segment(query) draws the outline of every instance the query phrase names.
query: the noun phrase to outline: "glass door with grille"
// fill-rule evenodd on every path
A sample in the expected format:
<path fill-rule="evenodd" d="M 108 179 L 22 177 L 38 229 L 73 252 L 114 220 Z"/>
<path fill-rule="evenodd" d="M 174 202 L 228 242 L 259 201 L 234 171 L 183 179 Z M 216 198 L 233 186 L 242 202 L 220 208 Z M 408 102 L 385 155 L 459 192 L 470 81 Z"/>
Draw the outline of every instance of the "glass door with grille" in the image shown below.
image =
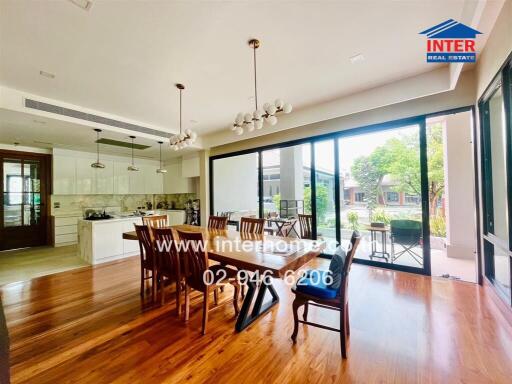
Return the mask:
<path fill-rule="evenodd" d="M 24 155 L 15 152 L 9 153 L 4 151 L 1 155 L 1 172 L 2 176 L 1 191 L 1 199 L 0 233 L 2 240 L 0 244 L 0 250 L 42 245 L 47 243 L 47 223 L 46 204 L 48 189 L 47 181 L 49 160 L 46 156 Z"/>

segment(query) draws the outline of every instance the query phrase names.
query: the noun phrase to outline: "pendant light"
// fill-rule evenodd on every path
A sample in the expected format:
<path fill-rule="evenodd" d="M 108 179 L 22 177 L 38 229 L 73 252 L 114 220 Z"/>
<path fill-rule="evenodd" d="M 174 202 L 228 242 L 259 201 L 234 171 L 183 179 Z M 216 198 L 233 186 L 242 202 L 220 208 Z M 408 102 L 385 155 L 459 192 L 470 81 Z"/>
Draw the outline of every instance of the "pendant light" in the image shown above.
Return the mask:
<path fill-rule="evenodd" d="M 93 168 L 101 169 L 105 168 L 105 164 L 101 163 L 99 160 L 99 150 L 100 144 L 99 142 L 100 138 L 99 136 L 102 131 L 101 129 L 94 129 L 94 130 L 96 133 L 97 154 L 97 157 L 96 162 L 92 163 L 91 166 Z"/>
<path fill-rule="evenodd" d="M 131 145 L 131 165 L 126 169 L 129 171 L 139 171 L 139 169 L 134 163 L 134 139 L 137 137 L 133 136 L 128 136 L 130 137 L 132 142 Z"/>
<path fill-rule="evenodd" d="M 182 84 L 176 84 L 177 89 L 178 87 L 179 93 L 180 116 L 179 123 L 180 130 L 179 134 L 172 135 L 170 138 L 170 144 L 172 149 L 176 151 L 183 148 L 187 147 L 193 144 L 197 138 L 197 134 L 190 129 L 186 129 L 184 133 L 182 131 L 182 92 L 186 87 Z"/>
<path fill-rule="evenodd" d="M 257 82 L 256 50 L 260 47 L 260 41 L 256 39 L 251 39 L 248 43 L 253 52 L 254 86 L 254 90 L 255 110 L 251 113 L 238 113 L 233 124 L 230 125 L 230 129 L 238 135 L 242 135 L 244 132 L 244 127 L 249 132 L 263 128 L 264 122 L 273 126 L 278 122 L 276 114 L 282 112 L 286 114 L 290 113 L 292 110 L 292 105 L 288 103 L 284 103 L 282 99 L 276 99 L 274 103 L 265 103 L 263 106 L 263 110 L 259 109 L 258 105 Z"/>
<path fill-rule="evenodd" d="M 163 168 L 162 157 L 162 146 L 163 142 L 161 141 L 157 142 L 159 143 L 160 159 L 160 166 L 156 171 L 156 173 L 158 173 L 162 174 L 167 173 L 167 169 Z"/>

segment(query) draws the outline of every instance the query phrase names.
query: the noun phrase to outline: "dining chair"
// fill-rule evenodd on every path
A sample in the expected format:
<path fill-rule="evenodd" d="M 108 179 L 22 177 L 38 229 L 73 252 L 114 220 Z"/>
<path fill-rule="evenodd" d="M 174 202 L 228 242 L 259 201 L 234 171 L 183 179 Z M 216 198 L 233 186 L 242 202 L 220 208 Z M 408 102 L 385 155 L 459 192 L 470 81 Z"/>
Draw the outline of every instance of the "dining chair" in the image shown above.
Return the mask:
<path fill-rule="evenodd" d="M 144 284 L 145 280 L 151 279 L 152 283 L 152 300 L 154 301 L 156 296 L 157 280 L 157 274 L 156 270 L 157 264 L 155 254 L 154 244 L 150 230 L 148 225 L 140 225 L 134 224 L 139 244 L 140 256 L 141 280 L 140 295 L 144 297 Z"/>
<path fill-rule="evenodd" d="M 312 239 L 312 215 L 302 214 L 298 214 L 300 227 L 300 235 L 301 239 Z"/>
<path fill-rule="evenodd" d="M 142 221 L 144 225 L 148 225 L 150 229 L 151 238 L 153 238 L 153 234 L 152 229 L 156 228 L 160 228 L 167 227 L 168 225 L 168 220 L 167 215 L 155 215 L 153 216 L 146 216 L 142 217 Z"/>
<path fill-rule="evenodd" d="M 185 319 L 187 322 L 189 318 L 190 296 L 190 288 L 203 292 L 203 306 L 202 335 L 206 334 L 206 329 L 208 320 L 209 304 L 209 294 L 213 291 L 214 295 L 215 305 L 218 305 L 218 295 L 217 288 L 227 282 L 233 285 L 234 289 L 233 303 L 236 317 L 239 312 L 238 302 L 239 288 L 237 276 L 237 270 L 229 267 L 218 264 L 209 266 L 208 252 L 205 248 L 205 242 L 202 233 L 198 232 L 188 232 L 178 231 L 181 259 L 184 263 L 185 284 Z"/>
<path fill-rule="evenodd" d="M 228 217 L 226 216 L 209 216 L 208 225 L 208 229 L 221 230 L 226 230 L 227 228 Z"/>
<path fill-rule="evenodd" d="M 296 295 L 293 304 L 294 329 L 291 338 L 295 344 L 298 332 L 298 324 L 300 323 L 340 333 L 341 354 L 343 359 L 347 359 L 347 339 L 350 334 L 348 295 L 348 280 L 350 268 L 361 237 L 358 231 L 354 231 L 352 234 L 349 248 L 347 253 L 340 245 L 336 250 L 331 261 L 328 271 L 318 270 L 313 270 L 307 271 L 305 275 L 298 280 L 292 291 Z M 338 329 L 321 324 L 311 322 L 307 320 L 309 305 L 317 306 L 326 309 L 335 310 L 340 312 L 340 328 Z M 304 305 L 303 320 L 299 320 L 298 315 L 298 309 Z"/>
<path fill-rule="evenodd" d="M 181 305 L 180 303 L 182 278 L 184 277 L 183 265 L 180 260 L 172 229 L 170 228 L 153 228 L 157 267 L 157 275 L 160 287 L 161 295 L 161 304 L 165 304 L 165 279 L 172 283 L 175 282 L 176 304 L 177 314 L 181 315 Z"/>
<path fill-rule="evenodd" d="M 265 219 L 246 217 L 241 217 L 240 224 L 240 232 L 247 233 L 253 233 L 262 234 L 264 233 L 264 229 Z"/>

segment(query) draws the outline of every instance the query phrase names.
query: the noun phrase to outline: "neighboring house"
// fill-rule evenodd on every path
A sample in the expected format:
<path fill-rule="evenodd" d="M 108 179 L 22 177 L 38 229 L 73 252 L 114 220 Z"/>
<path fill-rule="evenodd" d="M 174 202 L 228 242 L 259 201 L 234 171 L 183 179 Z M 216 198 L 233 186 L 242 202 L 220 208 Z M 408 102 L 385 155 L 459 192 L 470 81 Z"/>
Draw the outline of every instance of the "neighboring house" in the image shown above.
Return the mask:
<path fill-rule="evenodd" d="M 385 176 L 382 183 L 383 196 L 380 203 L 384 205 L 401 206 L 409 206 L 420 205 L 422 196 L 395 191 L 397 184 L 390 176 Z M 349 205 L 366 205 L 366 200 L 365 195 L 356 180 L 351 177 L 350 173 L 346 172 L 341 178 L 341 184 L 343 191 L 343 199 L 342 206 Z M 278 164 L 276 165 L 270 165 L 263 168 L 263 191 L 264 201 L 268 203 L 272 203 L 272 197 L 279 194 L 281 189 L 280 180 L 280 168 Z M 324 185 L 328 192 L 328 200 L 331 207 L 334 208 L 334 174 L 329 171 L 317 169 L 316 170 L 317 180 L 316 178 L 317 185 Z M 309 187 L 311 178 L 311 167 L 303 166 L 304 182 L 304 188 Z"/>

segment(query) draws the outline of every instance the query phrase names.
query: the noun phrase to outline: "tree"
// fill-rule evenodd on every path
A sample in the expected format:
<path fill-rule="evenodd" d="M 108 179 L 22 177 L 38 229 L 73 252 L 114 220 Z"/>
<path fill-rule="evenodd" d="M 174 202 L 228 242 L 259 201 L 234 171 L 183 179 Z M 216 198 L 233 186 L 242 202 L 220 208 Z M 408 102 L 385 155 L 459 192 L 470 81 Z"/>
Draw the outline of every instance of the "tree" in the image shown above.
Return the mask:
<path fill-rule="evenodd" d="M 316 189 L 316 206 L 317 218 L 319 222 L 323 222 L 325 220 L 325 216 L 327 212 L 329 202 L 328 195 L 328 191 L 326 186 L 322 184 L 317 184 Z M 304 209 L 306 214 L 311 214 L 311 187 L 305 187 L 304 190 Z"/>
<path fill-rule="evenodd" d="M 356 159 L 353 164 L 351 170 L 354 177 L 365 196 L 365 201 L 371 218 L 372 211 L 378 203 L 379 191 L 383 176 L 379 164 L 371 160 L 371 156 L 362 156 Z"/>

